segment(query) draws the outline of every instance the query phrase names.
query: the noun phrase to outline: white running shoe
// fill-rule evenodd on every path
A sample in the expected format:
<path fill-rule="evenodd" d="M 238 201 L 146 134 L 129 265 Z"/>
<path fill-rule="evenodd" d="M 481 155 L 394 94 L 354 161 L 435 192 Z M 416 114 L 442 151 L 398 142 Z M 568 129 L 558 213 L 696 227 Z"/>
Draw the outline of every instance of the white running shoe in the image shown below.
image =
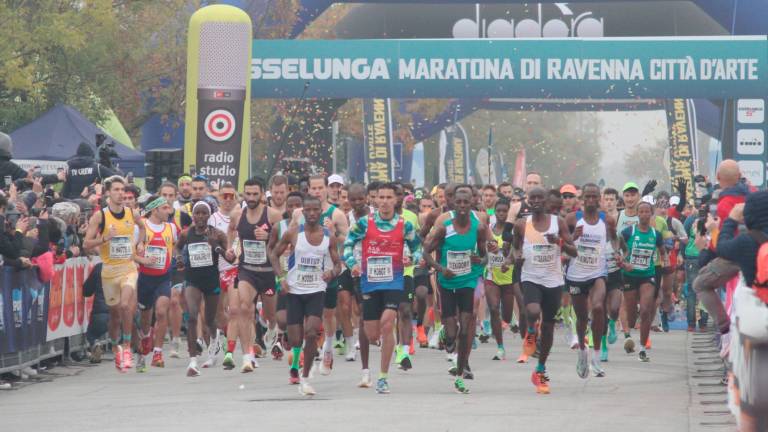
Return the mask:
<path fill-rule="evenodd" d="M 592 372 L 595 377 L 605 377 L 605 372 L 602 368 L 600 359 L 595 355 L 593 354 L 591 359 L 590 366 Z"/>
<path fill-rule="evenodd" d="M 189 364 L 186 373 L 187 377 L 196 377 L 201 375 L 200 371 L 198 368 L 197 363 L 195 359 L 192 359 Z"/>
<path fill-rule="evenodd" d="M 328 351 L 323 354 L 323 358 L 320 367 L 320 373 L 325 376 L 330 375 L 333 365 L 333 353 L 330 351 Z"/>
<path fill-rule="evenodd" d="M 278 336 L 277 329 L 276 325 L 274 329 L 268 328 L 264 335 L 263 340 L 265 345 L 266 351 L 271 351 L 271 349 L 277 341 Z"/>
<path fill-rule="evenodd" d="M 367 371 L 363 371 L 361 380 L 358 385 L 359 388 L 370 388 L 372 385 L 371 375 L 369 370 L 365 370 Z"/>
<path fill-rule="evenodd" d="M 256 359 L 252 355 L 248 354 L 247 354 L 243 356 L 243 363 L 241 368 L 241 372 L 244 373 L 248 373 L 253 372 L 256 367 L 258 367 L 258 365 Z"/>
<path fill-rule="evenodd" d="M 570 343 L 570 348 L 573 349 L 578 349 L 579 347 L 579 343 L 578 336 L 576 335 L 572 335 Z"/>
<path fill-rule="evenodd" d="M 357 351 L 353 349 L 351 349 L 346 353 L 345 360 L 348 362 L 352 362 L 356 361 L 357 353 Z"/>
<path fill-rule="evenodd" d="M 313 396 L 317 393 L 316 392 L 312 386 L 306 381 L 302 377 L 298 387 L 298 391 L 300 395 L 307 396 Z"/>
<path fill-rule="evenodd" d="M 180 358 L 181 343 L 179 338 L 174 338 L 171 342 L 171 348 L 169 353 L 169 357 L 172 358 Z"/>
<path fill-rule="evenodd" d="M 430 349 L 438 349 L 439 347 L 439 340 L 440 328 L 434 328 L 428 342 L 428 345 Z"/>
<path fill-rule="evenodd" d="M 589 355 L 587 349 L 578 349 L 578 356 L 576 368 L 578 376 L 583 379 L 587 378 L 589 373 Z"/>

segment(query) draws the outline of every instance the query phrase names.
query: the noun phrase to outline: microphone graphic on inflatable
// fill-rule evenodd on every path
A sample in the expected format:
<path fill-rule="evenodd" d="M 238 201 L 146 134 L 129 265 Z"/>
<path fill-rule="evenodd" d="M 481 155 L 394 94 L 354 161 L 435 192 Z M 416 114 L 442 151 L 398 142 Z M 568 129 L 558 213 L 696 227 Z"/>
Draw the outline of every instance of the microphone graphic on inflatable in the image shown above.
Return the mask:
<path fill-rule="evenodd" d="M 188 37 L 187 100 L 184 160 L 184 166 L 195 166 L 199 175 L 205 176 L 211 181 L 228 182 L 240 186 L 249 175 L 250 155 L 250 75 L 252 40 L 251 22 L 249 16 L 239 8 L 223 5 L 214 5 L 200 9 L 191 16 Z"/>

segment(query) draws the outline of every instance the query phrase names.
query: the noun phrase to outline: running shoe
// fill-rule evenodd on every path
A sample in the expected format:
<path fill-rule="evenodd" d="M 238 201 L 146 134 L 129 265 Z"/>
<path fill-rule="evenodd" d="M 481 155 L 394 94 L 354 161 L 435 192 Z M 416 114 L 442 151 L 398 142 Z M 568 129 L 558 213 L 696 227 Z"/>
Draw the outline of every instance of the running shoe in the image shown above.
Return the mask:
<path fill-rule="evenodd" d="M 476 350 L 477 349 L 479 344 L 479 340 L 478 336 L 475 336 L 472 341 L 472 350 Z"/>
<path fill-rule="evenodd" d="M 152 358 L 151 365 L 153 367 L 164 368 L 164 362 L 162 354 L 163 353 L 159 351 L 155 351 Z"/>
<path fill-rule="evenodd" d="M 207 349 L 207 357 L 206 361 L 202 365 L 203 368 L 209 368 L 215 366 L 217 359 L 219 353 L 221 348 L 218 342 L 211 341 Z"/>
<path fill-rule="evenodd" d="M 536 388 L 537 393 L 542 394 L 549 394 L 550 392 L 549 382 L 550 380 L 545 371 L 541 372 L 534 370 L 531 376 L 531 382 Z"/>
<path fill-rule="evenodd" d="M 607 340 L 609 344 L 615 344 L 618 338 L 618 336 L 616 330 L 616 324 L 614 320 L 609 320 L 608 331 Z"/>
<path fill-rule="evenodd" d="M 403 351 L 401 345 L 396 345 L 395 348 L 395 363 L 399 365 L 405 356 L 406 355 Z"/>
<path fill-rule="evenodd" d="M 379 394 L 388 394 L 390 393 L 390 389 L 386 378 L 379 378 L 376 385 L 376 392 Z"/>
<path fill-rule="evenodd" d="M 574 334 L 575 335 L 572 335 L 570 343 L 570 347 L 573 351 L 574 350 L 579 348 L 579 343 L 578 336 Z"/>
<path fill-rule="evenodd" d="M 299 370 L 293 368 L 289 368 L 289 384 L 292 385 L 296 385 L 300 383 Z"/>
<path fill-rule="evenodd" d="M 496 353 L 492 358 L 492 360 L 498 360 L 496 361 L 505 360 L 506 358 L 505 349 L 502 347 L 498 347 Z"/>
<path fill-rule="evenodd" d="M 520 327 L 516 324 L 514 324 L 509 327 L 509 328 L 512 333 L 519 333 L 520 329 Z"/>
<path fill-rule="evenodd" d="M 661 320 L 662 330 L 665 332 L 669 332 L 669 316 L 666 311 L 662 311 L 661 314 Z"/>
<path fill-rule="evenodd" d="M 199 353 L 203 353 L 201 352 L 205 351 L 206 347 L 204 340 L 200 338 L 199 337 L 196 341 L 196 346 L 198 354 Z"/>
<path fill-rule="evenodd" d="M 251 355 L 244 355 L 243 358 L 242 362 L 241 373 L 248 373 L 253 372 L 256 367 L 254 363 L 256 362 L 256 358 Z"/>
<path fill-rule="evenodd" d="M 171 342 L 171 347 L 169 355 L 170 358 L 180 358 L 180 356 L 179 352 L 181 351 L 181 347 L 180 338 L 174 338 Z"/>
<path fill-rule="evenodd" d="M 631 337 L 627 337 L 626 339 L 625 337 L 624 348 L 626 353 L 629 354 L 634 352 L 635 350 L 635 343 Z"/>
<path fill-rule="evenodd" d="M 127 347 L 123 349 L 123 358 L 122 363 L 123 369 L 129 369 L 133 367 L 133 361 L 132 352 L 130 347 Z"/>
<path fill-rule="evenodd" d="M 410 343 L 409 348 L 408 354 L 411 356 L 415 355 L 415 345 L 413 339 L 411 341 L 411 345 Z"/>
<path fill-rule="evenodd" d="M 98 363 L 102 363 L 101 362 L 103 354 L 103 350 L 100 344 L 95 344 L 91 350 L 90 355 L 89 361 L 94 364 Z"/>
<path fill-rule="evenodd" d="M 235 368 L 236 366 L 231 352 L 227 352 L 224 357 L 223 362 L 223 366 L 224 370 L 231 370 Z"/>
<path fill-rule="evenodd" d="M 600 361 L 603 362 L 608 362 L 608 350 L 607 345 L 603 344 L 601 347 Z"/>
<path fill-rule="evenodd" d="M 356 361 L 357 351 L 354 349 L 348 349 L 348 350 L 345 356 L 345 360 L 348 362 L 352 362 Z"/>
<path fill-rule="evenodd" d="M 578 356 L 576 368 L 578 376 L 583 379 L 587 378 L 589 373 L 589 357 L 587 349 L 579 349 L 578 352 Z"/>
<path fill-rule="evenodd" d="M 305 396 L 313 396 L 317 393 L 316 392 L 312 386 L 306 381 L 301 381 L 299 384 L 298 391 L 300 395 Z"/>
<path fill-rule="evenodd" d="M 466 380 L 472 380 L 474 379 L 474 375 L 469 366 L 470 365 L 467 365 L 464 370 L 463 374 L 463 378 Z"/>
<path fill-rule="evenodd" d="M 440 346 L 440 334 L 442 326 L 439 328 L 434 328 L 428 342 L 428 347 L 432 349 L 438 349 Z"/>
<path fill-rule="evenodd" d="M 650 360 L 650 358 L 646 352 L 647 351 L 641 350 L 639 353 L 639 360 L 642 362 L 649 362 Z"/>
<path fill-rule="evenodd" d="M 187 371 L 186 373 L 187 377 L 197 377 L 201 375 L 200 371 L 197 366 L 196 361 L 192 360 L 188 366 Z"/>
<path fill-rule="evenodd" d="M 457 377 L 454 382 L 454 388 L 457 393 L 462 394 L 469 394 L 470 392 L 468 388 L 466 387 L 464 382 L 462 378 L 458 377 Z"/>
<path fill-rule="evenodd" d="M 400 363 L 400 370 L 401 368 L 404 372 L 413 368 L 410 356 L 406 355 L 402 358 L 402 359 Z"/>
<path fill-rule="evenodd" d="M 427 348 L 428 346 L 428 341 L 427 336 L 425 330 L 423 326 L 417 326 L 417 341 L 418 341 L 421 348 Z"/>
<path fill-rule="evenodd" d="M 523 347 L 523 353 L 527 356 L 533 355 L 536 351 L 536 342 L 537 336 L 536 332 L 529 332 L 526 336 L 524 340 Z"/>
<path fill-rule="evenodd" d="M 278 341 L 272 346 L 271 353 L 274 361 L 281 361 L 284 356 L 284 351 L 282 347 L 282 344 Z"/>
<path fill-rule="evenodd" d="M 455 362 L 449 367 L 448 372 L 451 376 L 458 376 L 458 367 L 456 363 Z"/>
<path fill-rule="evenodd" d="M 115 366 L 118 371 L 123 372 L 123 359 L 121 347 L 117 346 L 117 352 L 113 352 L 114 356 L 114 360 Z"/>
<path fill-rule="evenodd" d="M 278 334 L 276 326 L 275 328 L 268 328 L 264 335 L 263 340 L 265 346 L 267 351 L 270 351 L 275 344 L 278 340 Z"/>
<path fill-rule="evenodd" d="M 594 356 L 592 356 L 590 363 L 590 368 L 592 372 L 595 377 L 603 377 L 605 376 L 605 372 L 602 368 L 600 362 L 601 361 Z"/>
<path fill-rule="evenodd" d="M 482 322 L 482 326 L 483 334 L 488 335 L 492 333 L 490 320 L 483 320 Z"/>
<path fill-rule="evenodd" d="M 370 371 L 363 371 L 363 373 L 360 382 L 358 383 L 358 387 L 361 388 L 369 388 L 372 386 L 372 382 L 371 378 Z"/>
<path fill-rule="evenodd" d="M 136 366 L 136 372 L 139 373 L 145 373 L 147 370 L 146 359 L 144 355 L 139 354 Z"/>
<path fill-rule="evenodd" d="M 330 375 L 333 365 L 333 352 L 324 352 L 323 358 L 320 370 L 321 375 L 326 375 L 324 376 Z"/>
<path fill-rule="evenodd" d="M 523 363 L 527 363 L 529 358 L 529 356 L 524 353 L 521 353 L 521 354 L 516 361 L 516 362 L 521 364 Z"/>
<path fill-rule="evenodd" d="M 446 334 L 445 327 L 441 325 L 441 326 L 438 333 L 438 345 L 439 349 L 443 349 L 445 346 L 446 338 Z"/>
<path fill-rule="evenodd" d="M 728 359 L 730 351 L 731 341 L 731 337 L 730 333 L 726 333 L 721 335 L 720 340 L 720 352 L 719 354 L 722 359 Z"/>

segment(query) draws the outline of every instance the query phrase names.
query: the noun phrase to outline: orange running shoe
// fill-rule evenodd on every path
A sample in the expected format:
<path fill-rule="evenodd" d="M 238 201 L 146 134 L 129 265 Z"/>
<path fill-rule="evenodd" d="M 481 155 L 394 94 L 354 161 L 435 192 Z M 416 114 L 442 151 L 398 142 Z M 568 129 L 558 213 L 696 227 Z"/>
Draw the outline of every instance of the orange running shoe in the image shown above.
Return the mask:
<path fill-rule="evenodd" d="M 534 370 L 531 376 L 531 381 L 536 388 L 537 393 L 542 394 L 550 394 L 549 379 L 547 375 L 546 372 L 538 372 Z"/>
<path fill-rule="evenodd" d="M 646 350 L 650 350 L 652 347 L 651 343 L 651 339 L 649 335 L 645 345 Z"/>
<path fill-rule="evenodd" d="M 417 329 L 417 339 L 420 345 L 420 347 L 425 348 L 428 346 L 428 341 L 426 333 L 423 326 L 418 326 Z"/>
<path fill-rule="evenodd" d="M 536 346 L 537 332 L 529 332 L 524 339 L 523 346 L 523 352 L 526 356 L 530 356 L 534 354 L 536 350 Z"/>
<path fill-rule="evenodd" d="M 124 370 L 129 369 L 133 367 L 133 362 L 132 351 L 130 347 L 126 347 L 123 349 L 122 362 L 122 366 Z"/>
<path fill-rule="evenodd" d="M 162 352 L 158 351 L 154 351 L 151 363 L 151 366 L 154 367 L 164 368 L 164 362 L 162 354 Z"/>
<path fill-rule="evenodd" d="M 524 353 L 521 353 L 517 360 L 517 363 L 527 363 L 529 358 L 529 356 Z"/>

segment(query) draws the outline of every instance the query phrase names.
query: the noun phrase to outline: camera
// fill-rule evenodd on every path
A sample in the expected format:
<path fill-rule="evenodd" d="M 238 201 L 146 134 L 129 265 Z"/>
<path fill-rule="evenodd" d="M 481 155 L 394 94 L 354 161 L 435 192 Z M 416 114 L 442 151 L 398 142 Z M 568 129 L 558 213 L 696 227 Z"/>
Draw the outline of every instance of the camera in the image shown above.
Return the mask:
<path fill-rule="evenodd" d="M 113 168 L 112 158 L 117 158 L 118 155 L 115 149 L 115 142 L 111 140 L 107 140 L 107 135 L 103 134 L 96 134 L 95 137 L 96 141 L 97 155 L 99 159 L 99 163 L 104 166 L 108 168 Z"/>

